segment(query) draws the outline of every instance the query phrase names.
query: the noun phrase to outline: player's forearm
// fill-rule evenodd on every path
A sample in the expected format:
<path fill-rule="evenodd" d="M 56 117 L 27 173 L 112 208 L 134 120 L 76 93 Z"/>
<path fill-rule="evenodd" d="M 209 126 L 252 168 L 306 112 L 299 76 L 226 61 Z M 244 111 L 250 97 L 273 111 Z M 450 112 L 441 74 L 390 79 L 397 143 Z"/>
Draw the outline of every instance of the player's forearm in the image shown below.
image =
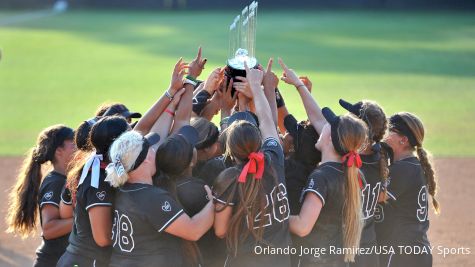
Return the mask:
<path fill-rule="evenodd" d="M 162 95 L 152 106 L 144 115 L 138 122 L 134 129 L 140 132 L 144 135 L 148 133 L 153 125 L 164 111 L 169 103 L 170 103 L 170 99 L 165 95 Z"/>
<path fill-rule="evenodd" d="M 275 88 L 272 88 L 264 86 L 264 93 L 270 108 L 271 113 L 275 127 L 279 126 L 278 125 L 278 117 L 277 110 L 276 97 Z"/>
<path fill-rule="evenodd" d="M 200 117 L 202 117 L 210 121 L 212 120 L 215 115 L 219 112 L 220 108 L 220 107 L 219 103 L 216 103 L 216 101 L 210 101 L 205 107 L 200 115 Z"/>
<path fill-rule="evenodd" d="M 278 134 L 271 114 L 271 110 L 268 102 L 264 95 L 263 90 L 259 87 L 261 86 L 251 85 L 251 90 L 253 94 L 253 99 L 254 101 L 256 114 L 259 120 L 259 127 L 261 131 L 262 137 L 264 139 L 271 137 L 278 139 Z"/>
<path fill-rule="evenodd" d="M 191 84 L 185 84 L 185 91 L 181 98 L 181 99 L 175 114 L 175 120 L 172 131 L 173 133 L 177 132 L 180 128 L 186 125 L 189 125 L 191 117 L 192 109 L 192 104 L 193 92 L 194 86 Z"/>
<path fill-rule="evenodd" d="M 301 98 L 308 117 L 308 118 L 317 132 L 318 133 L 320 134 L 326 122 L 325 118 L 324 118 L 320 107 L 309 91 L 305 85 L 298 87 L 297 90 Z"/>
<path fill-rule="evenodd" d="M 71 232 L 72 228 L 72 222 L 73 222 L 72 218 L 67 218 L 69 219 L 57 219 L 51 220 L 45 223 L 43 223 L 42 227 L 43 237 L 48 240 L 58 238 L 63 236 Z"/>
<path fill-rule="evenodd" d="M 159 142 L 156 145 L 156 147 L 165 141 L 170 131 L 171 126 L 173 121 L 173 114 L 169 114 L 175 112 L 175 106 L 171 103 L 170 103 L 167 108 L 167 112 L 163 112 L 158 119 L 154 124 L 151 129 L 150 132 L 154 132 L 158 134 L 161 137 Z"/>
<path fill-rule="evenodd" d="M 194 226 L 193 229 L 189 229 L 193 231 L 194 231 L 195 240 L 198 240 L 203 235 L 213 226 L 214 220 L 214 206 L 213 201 L 209 201 L 205 207 L 198 213 L 194 216 L 191 219 Z"/>

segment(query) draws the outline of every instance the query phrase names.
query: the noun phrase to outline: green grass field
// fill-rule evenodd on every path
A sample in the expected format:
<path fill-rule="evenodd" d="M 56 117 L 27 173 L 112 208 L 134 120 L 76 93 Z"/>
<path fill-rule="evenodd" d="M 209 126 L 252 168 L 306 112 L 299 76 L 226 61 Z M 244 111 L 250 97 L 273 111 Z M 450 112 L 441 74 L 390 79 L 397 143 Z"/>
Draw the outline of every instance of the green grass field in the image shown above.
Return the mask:
<path fill-rule="evenodd" d="M 92 116 L 98 104 L 107 100 L 124 102 L 133 110 L 144 112 L 167 87 L 172 66 L 180 56 L 191 60 L 200 44 L 209 61 L 203 76 L 207 75 L 213 68 L 224 64 L 227 55 L 228 39 L 228 26 L 237 12 L 180 12 L 176 13 L 144 12 L 83 12 L 68 13 L 0 27 L 0 47 L 3 51 L 3 58 L 0 64 L 0 155 L 20 155 L 33 145 L 38 132 L 48 125 L 63 123 L 73 127 Z M 330 106 L 341 112 L 337 102 L 340 97 L 349 100 L 372 99 L 378 101 L 389 115 L 398 111 L 410 111 L 420 116 L 426 127 L 425 146 L 437 156 L 475 156 L 475 34 L 475 13 L 411 13 L 329 12 L 276 12 L 261 9 L 258 20 L 257 52 L 260 60 L 265 63 L 270 56 L 281 57 L 301 75 L 308 75 L 314 83 L 314 95 L 322 106 Z M 303 120 L 305 113 L 294 88 L 281 83 L 280 87 L 291 112 Z M 0 12 L 0 21 L 18 13 Z M 280 76 L 281 70 L 276 66 L 275 70 Z"/>

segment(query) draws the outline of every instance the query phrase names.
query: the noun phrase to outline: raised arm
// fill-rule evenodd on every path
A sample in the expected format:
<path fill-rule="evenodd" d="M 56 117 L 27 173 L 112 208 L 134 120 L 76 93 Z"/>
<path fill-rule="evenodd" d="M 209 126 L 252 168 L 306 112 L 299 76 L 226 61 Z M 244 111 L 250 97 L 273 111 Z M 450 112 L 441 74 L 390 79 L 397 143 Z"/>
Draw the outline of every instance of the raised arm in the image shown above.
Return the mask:
<path fill-rule="evenodd" d="M 272 70 L 273 58 L 270 58 L 263 79 L 264 93 L 270 107 L 272 116 L 274 123 L 275 127 L 279 126 L 278 125 L 278 114 L 276 100 L 276 94 L 275 90 L 277 87 L 279 80 L 278 78 Z"/>
<path fill-rule="evenodd" d="M 187 75 L 184 83 L 185 91 L 181 98 L 180 103 L 176 112 L 175 119 L 173 126 L 172 132 L 177 132 L 182 126 L 189 125 L 192 111 L 192 102 L 194 87 L 196 80 L 201 73 L 207 60 L 202 58 L 202 51 L 200 46 L 197 56 L 188 66 L 188 75 Z"/>
<path fill-rule="evenodd" d="M 300 80 L 298 76 L 293 70 L 288 68 L 280 58 L 279 63 L 282 67 L 284 71 L 283 75 L 281 78 L 283 81 L 296 87 L 303 102 L 308 118 L 317 132 L 321 134 L 323 127 L 326 123 L 326 121 L 322 114 L 320 106 L 318 104 L 312 96 L 309 90 L 303 81 Z"/>
<path fill-rule="evenodd" d="M 165 94 L 156 102 L 152 106 L 144 115 L 137 124 L 134 129 L 140 132 L 144 135 L 148 133 L 154 124 L 167 107 L 173 98 L 177 91 L 183 88 L 183 77 L 188 64 L 184 63 L 181 57 L 178 62 L 175 64 L 170 85 Z"/>
<path fill-rule="evenodd" d="M 245 62 L 246 74 L 247 78 L 254 102 L 256 114 L 259 120 L 259 126 L 263 140 L 272 137 L 279 140 L 279 138 L 276 127 L 274 122 L 269 104 L 267 100 L 261 87 L 262 82 L 264 73 L 260 70 L 256 69 L 250 69 Z"/>
<path fill-rule="evenodd" d="M 159 142 L 153 146 L 156 149 L 162 143 L 165 141 L 170 131 L 174 116 L 176 108 L 178 105 L 185 90 L 183 87 L 182 89 L 177 92 L 165 111 L 160 116 L 151 128 L 150 132 L 155 132 L 161 137 Z"/>

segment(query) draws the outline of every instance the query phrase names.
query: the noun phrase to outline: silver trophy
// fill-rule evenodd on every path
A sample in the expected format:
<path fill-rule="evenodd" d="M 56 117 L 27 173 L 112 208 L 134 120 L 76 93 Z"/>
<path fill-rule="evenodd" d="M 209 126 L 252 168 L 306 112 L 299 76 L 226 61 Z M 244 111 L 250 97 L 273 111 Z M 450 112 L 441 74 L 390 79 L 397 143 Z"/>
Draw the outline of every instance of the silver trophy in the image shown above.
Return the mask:
<path fill-rule="evenodd" d="M 229 28 L 229 50 L 227 64 L 226 74 L 229 78 L 233 78 L 236 76 L 240 76 L 245 77 L 246 75 L 244 64 L 245 61 L 249 68 L 257 68 L 257 60 L 255 56 L 256 27 L 258 2 L 254 1 L 250 5 L 245 7 L 242 11 L 240 15 L 236 16 Z"/>

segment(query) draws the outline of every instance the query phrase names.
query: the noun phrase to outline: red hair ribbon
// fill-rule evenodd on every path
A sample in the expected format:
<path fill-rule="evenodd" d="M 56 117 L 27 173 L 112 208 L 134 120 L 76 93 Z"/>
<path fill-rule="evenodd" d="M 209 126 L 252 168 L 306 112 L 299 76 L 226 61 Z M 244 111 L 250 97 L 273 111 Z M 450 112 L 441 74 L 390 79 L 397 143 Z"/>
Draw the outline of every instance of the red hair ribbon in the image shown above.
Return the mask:
<path fill-rule="evenodd" d="M 347 166 L 349 167 L 353 167 L 351 166 L 356 165 L 357 168 L 361 168 L 362 165 L 362 161 L 359 154 L 354 151 L 350 151 L 342 157 L 343 162 L 347 161 Z"/>
<path fill-rule="evenodd" d="M 238 182 L 240 183 L 244 183 L 246 182 L 247 174 L 255 174 L 255 179 L 261 179 L 263 175 L 264 171 L 264 154 L 261 152 L 252 152 L 248 157 L 249 160 L 243 168 L 241 173 L 238 178 Z"/>

